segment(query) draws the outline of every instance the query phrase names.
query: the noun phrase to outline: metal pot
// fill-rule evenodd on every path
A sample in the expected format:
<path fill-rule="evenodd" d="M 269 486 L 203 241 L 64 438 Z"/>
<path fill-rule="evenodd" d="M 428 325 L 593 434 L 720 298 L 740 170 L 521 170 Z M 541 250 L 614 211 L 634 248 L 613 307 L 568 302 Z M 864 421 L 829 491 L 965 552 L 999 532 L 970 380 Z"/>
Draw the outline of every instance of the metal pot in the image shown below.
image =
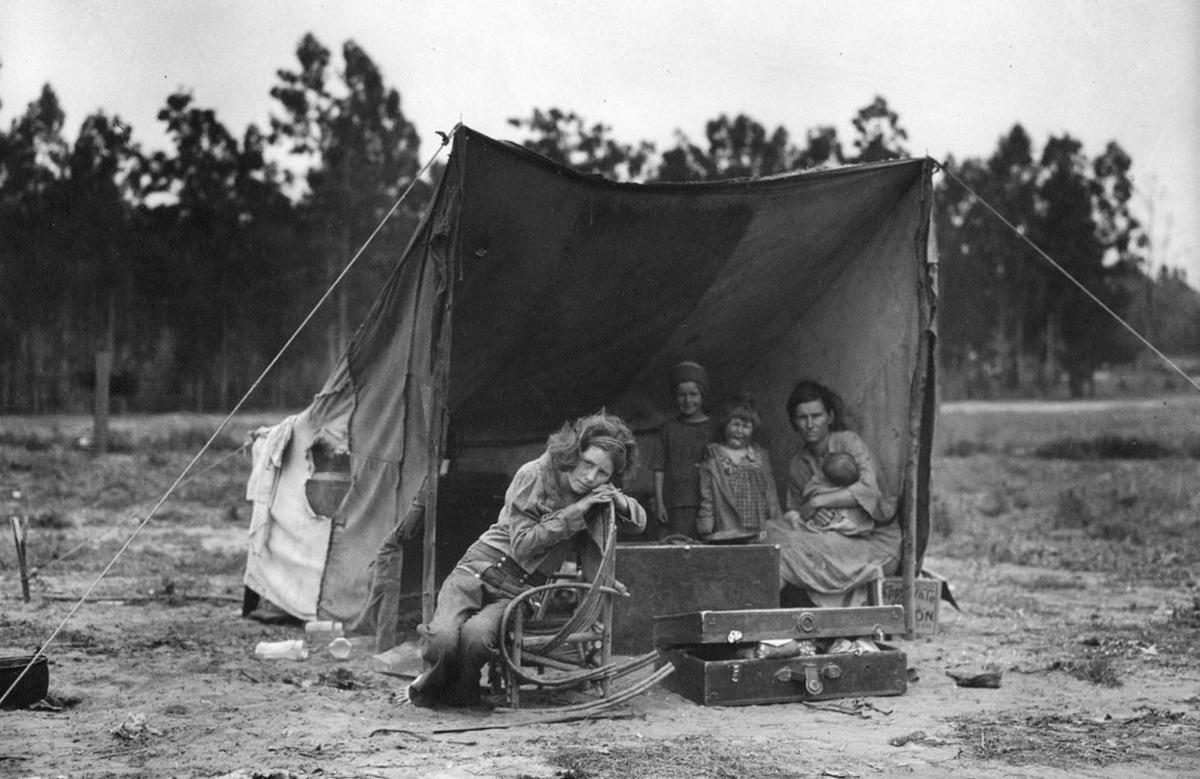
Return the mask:
<path fill-rule="evenodd" d="M 49 685 L 48 661 L 46 655 L 24 655 L 0 657 L 0 696 L 4 695 L 16 679 L 21 678 L 0 704 L 0 708 L 10 709 L 27 707 L 46 697 Z M 28 665 L 28 670 L 22 675 Z"/>

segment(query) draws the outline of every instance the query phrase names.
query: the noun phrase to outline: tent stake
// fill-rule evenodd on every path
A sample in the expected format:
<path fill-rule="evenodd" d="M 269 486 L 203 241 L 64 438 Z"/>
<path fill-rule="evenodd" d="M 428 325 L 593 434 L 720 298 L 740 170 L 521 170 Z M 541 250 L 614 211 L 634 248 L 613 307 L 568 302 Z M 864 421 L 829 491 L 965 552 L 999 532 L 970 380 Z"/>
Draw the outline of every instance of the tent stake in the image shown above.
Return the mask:
<path fill-rule="evenodd" d="M 29 578 L 26 556 L 26 540 L 25 533 L 21 518 L 17 516 L 10 516 L 10 522 L 12 527 L 15 545 L 23 599 L 27 604 L 30 600 L 30 593 Z"/>

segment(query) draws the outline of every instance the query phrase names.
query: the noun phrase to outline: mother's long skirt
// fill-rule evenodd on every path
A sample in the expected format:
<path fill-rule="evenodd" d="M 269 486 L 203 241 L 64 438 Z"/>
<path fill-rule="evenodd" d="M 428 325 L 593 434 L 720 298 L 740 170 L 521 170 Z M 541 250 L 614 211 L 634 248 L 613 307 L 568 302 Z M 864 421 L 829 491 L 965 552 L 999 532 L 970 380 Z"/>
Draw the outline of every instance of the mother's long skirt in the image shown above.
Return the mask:
<path fill-rule="evenodd" d="M 832 531 L 814 529 L 802 523 L 794 527 L 781 518 L 767 522 L 764 543 L 780 545 L 780 571 L 782 581 L 815 593 L 832 595 L 845 593 L 871 581 L 894 573 L 899 568 L 901 533 L 898 523 L 877 526 L 870 535 L 851 537 Z"/>

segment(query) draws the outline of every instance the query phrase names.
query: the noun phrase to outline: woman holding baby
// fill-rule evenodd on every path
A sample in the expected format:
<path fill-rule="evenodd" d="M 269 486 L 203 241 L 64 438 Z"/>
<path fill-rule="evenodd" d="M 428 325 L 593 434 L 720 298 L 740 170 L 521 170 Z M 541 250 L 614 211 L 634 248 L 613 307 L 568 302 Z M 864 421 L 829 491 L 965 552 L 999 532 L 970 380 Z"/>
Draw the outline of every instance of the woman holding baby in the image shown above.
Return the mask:
<path fill-rule="evenodd" d="M 818 382 L 805 380 L 797 383 L 786 404 L 789 421 L 800 436 L 802 445 L 788 467 L 785 512 L 781 518 L 767 522 L 765 542 L 780 545 L 781 578 L 785 584 L 783 606 L 806 605 L 806 600 L 817 606 L 865 606 L 867 583 L 895 572 L 899 562 L 901 535 L 898 524 L 894 522 L 895 502 L 880 491 L 875 461 L 863 440 L 855 433 L 845 429 L 842 403 L 835 393 Z"/>

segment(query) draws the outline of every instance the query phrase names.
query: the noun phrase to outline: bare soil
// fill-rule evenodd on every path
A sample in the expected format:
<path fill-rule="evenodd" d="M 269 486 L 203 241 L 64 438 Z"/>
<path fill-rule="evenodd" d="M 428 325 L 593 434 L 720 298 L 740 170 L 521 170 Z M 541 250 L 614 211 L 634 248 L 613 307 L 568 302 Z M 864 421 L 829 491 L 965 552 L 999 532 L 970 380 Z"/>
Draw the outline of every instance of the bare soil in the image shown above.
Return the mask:
<path fill-rule="evenodd" d="M 29 560 L 39 568 L 28 604 L 22 600 L 10 532 L 0 542 L 0 648 L 29 653 L 61 626 L 50 645 L 50 697 L 32 710 L 0 711 L 0 776 L 401 777 L 602 777 L 1131 776 L 1200 776 L 1200 494 L 1200 464 L 1193 460 L 1138 462 L 1057 462 L 1004 453 L 938 458 L 935 464 L 935 531 L 926 565 L 951 580 L 961 613 L 943 603 L 938 636 L 899 643 L 914 677 L 903 696 L 732 708 L 702 707 L 657 688 L 606 718 L 561 724 L 531 724 L 519 714 L 419 710 L 403 702 L 404 679 L 372 672 L 365 653 L 340 662 L 321 652 L 304 661 L 260 660 L 252 652 L 257 641 L 300 637 L 302 628 L 241 619 L 241 580 L 248 509 L 242 501 L 247 463 L 214 454 L 141 531 L 104 577 L 99 575 L 191 455 L 161 450 L 94 457 L 67 447 L 0 446 L 0 486 L 6 514 L 29 518 Z M 997 689 L 961 687 L 946 672 L 998 671 Z M 89 600 L 62 624 L 93 584 Z"/>

